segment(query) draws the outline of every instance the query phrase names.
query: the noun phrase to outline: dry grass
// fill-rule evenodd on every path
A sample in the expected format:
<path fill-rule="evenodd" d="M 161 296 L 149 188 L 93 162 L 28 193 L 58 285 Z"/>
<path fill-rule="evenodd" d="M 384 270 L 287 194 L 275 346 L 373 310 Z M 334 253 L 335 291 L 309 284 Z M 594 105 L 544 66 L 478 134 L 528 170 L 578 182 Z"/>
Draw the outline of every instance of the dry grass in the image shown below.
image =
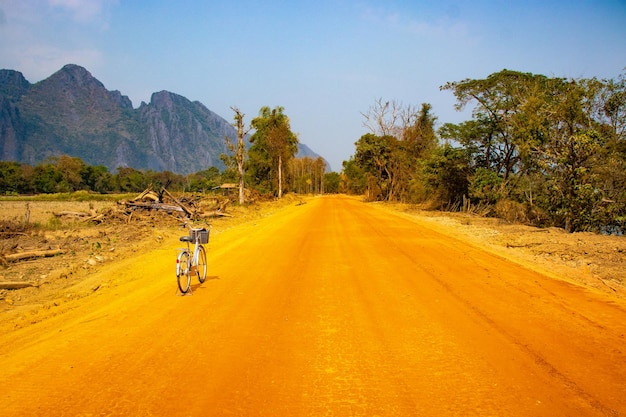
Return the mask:
<path fill-rule="evenodd" d="M 113 207 L 117 204 L 113 201 L 34 201 L 4 200 L 0 202 L 0 220 L 9 220 L 44 225 L 48 224 L 55 219 L 54 213 L 65 211 L 88 212 L 92 210 L 99 211 L 107 207 Z"/>

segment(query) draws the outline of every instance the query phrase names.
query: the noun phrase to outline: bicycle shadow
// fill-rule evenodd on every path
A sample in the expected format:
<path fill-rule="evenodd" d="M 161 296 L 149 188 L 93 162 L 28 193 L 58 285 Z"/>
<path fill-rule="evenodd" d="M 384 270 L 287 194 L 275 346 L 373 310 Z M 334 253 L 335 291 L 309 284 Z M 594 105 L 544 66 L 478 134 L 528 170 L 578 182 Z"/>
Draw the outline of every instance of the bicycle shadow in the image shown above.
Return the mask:
<path fill-rule="evenodd" d="M 207 276 L 204 283 L 199 283 L 197 280 L 196 282 L 191 284 L 189 289 L 186 293 L 182 293 L 179 291 L 177 291 L 177 295 L 182 296 L 189 296 L 194 294 L 196 290 L 200 290 L 206 288 L 205 285 L 210 280 L 220 280 L 219 276 L 208 276 L 207 274 Z"/>
<path fill-rule="evenodd" d="M 207 275 L 205 281 L 205 282 L 209 280 L 218 280 L 220 279 L 219 276 L 216 275 L 214 276 Z"/>

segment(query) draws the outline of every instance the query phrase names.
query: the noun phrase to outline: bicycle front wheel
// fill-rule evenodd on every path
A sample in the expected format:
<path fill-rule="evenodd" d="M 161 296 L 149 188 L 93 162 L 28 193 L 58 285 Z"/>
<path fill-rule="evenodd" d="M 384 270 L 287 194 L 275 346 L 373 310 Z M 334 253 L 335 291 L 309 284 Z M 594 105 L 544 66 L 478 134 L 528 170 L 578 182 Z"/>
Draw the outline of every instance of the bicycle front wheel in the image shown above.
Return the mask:
<path fill-rule="evenodd" d="M 198 279 L 200 283 L 204 283 L 206 279 L 207 271 L 207 265 L 206 252 L 204 246 L 199 246 L 198 256 L 197 263 L 197 267 L 196 271 Z"/>
<path fill-rule="evenodd" d="M 189 290 L 190 286 L 191 279 L 190 272 L 190 257 L 189 252 L 185 250 L 180 252 L 177 259 L 177 281 L 179 289 L 184 295 Z"/>

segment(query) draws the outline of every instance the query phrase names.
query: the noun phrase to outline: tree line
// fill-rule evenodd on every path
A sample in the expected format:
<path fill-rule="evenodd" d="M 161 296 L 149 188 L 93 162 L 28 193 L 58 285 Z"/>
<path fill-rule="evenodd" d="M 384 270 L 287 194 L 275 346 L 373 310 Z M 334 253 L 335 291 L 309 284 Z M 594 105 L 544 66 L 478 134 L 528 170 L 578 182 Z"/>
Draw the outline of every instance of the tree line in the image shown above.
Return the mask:
<path fill-rule="evenodd" d="M 398 201 L 427 204 L 436 209 L 477 209 L 506 219 L 544 226 L 557 226 L 571 232 L 586 230 L 621 233 L 626 225 L 626 78 L 624 74 L 614 79 L 565 79 L 508 70 L 502 70 L 483 79 L 469 79 L 445 84 L 441 89 L 452 92 L 457 100 L 456 109 L 461 110 L 471 107 L 471 119 L 458 124 L 446 123 L 435 130 L 436 119 L 429 104 L 416 108 L 380 99 L 363 114 L 364 126 L 370 130 L 355 143 L 356 153 L 342 165 L 346 190 L 357 194 L 364 193 L 371 200 Z"/>
<path fill-rule="evenodd" d="M 230 138 L 224 138 L 231 154 L 222 156 L 222 160 L 227 167 L 225 173 L 235 179 L 238 185 L 240 205 L 244 203 L 243 186 L 251 187 L 264 194 L 269 194 L 281 198 L 284 192 L 309 193 L 336 193 L 340 191 L 340 177 L 338 173 L 326 172 L 326 162 L 321 158 L 296 158 L 299 140 L 296 134 L 292 132 L 289 118 L 280 105 L 275 107 L 263 106 L 247 128 L 244 119 L 245 115 L 236 107 L 232 107 L 237 135 L 236 142 Z M 251 145 L 248 150 L 245 144 L 246 135 L 254 129 L 254 133 L 247 138 Z"/>
<path fill-rule="evenodd" d="M 0 195 L 21 194 L 61 193 L 85 190 L 97 193 L 119 193 L 140 192 L 151 186 L 156 189 L 165 187 L 172 191 L 191 192 L 207 192 L 225 183 L 238 183 L 240 190 L 239 201 L 243 203 L 243 187 L 250 188 L 264 194 L 281 197 L 284 192 L 312 193 L 339 192 L 339 174 L 326 172 L 326 162 L 322 159 L 296 158 L 298 138 L 291 130 L 288 118 L 281 107 L 262 107 L 258 116 L 251 121 L 249 128 L 245 128 L 244 115 L 235 107 L 235 125 L 238 137 L 236 143 L 231 143 L 230 138 L 225 138 L 231 154 L 221 156 L 227 167 L 222 173 L 215 166 L 186 176 L 168 171 L 159 172 L 138 170 L 131 167 L 121 167 L 113 174 L 104 166 L 90 166 L 79 158 L 66 155 L 53 156 L 34 166 L 10 161 L 0 161 Z M 256 131 L 248 139 L 251 145 L 248 149 L 243 140 L 252 129 Z"/>
<path fill-rule="evenodd" d="M 229 169 L 220 172 L 218 168 L 212 167 L 202 171 L 186 175 L 177 174 L 169 171 L 138 170 L 130 167 L 120 167 L 114 175 L 104 166 L 90 166 L 79 158 L 62 155 L 48 158 L 35 166 L 11 161 L 0 161 L 0 195 L 26 195 L 74 192 L 83 190 L 98 193 L 129 193 L 140 192 L 151 186 L 157 189 L 164 187 L 171 191 L 184 192 L 209 192 L 223 184 L 236 181 L 236 175 Z M 317 161 L 310 158 L 293 158 L 289 163 L 287 174 L 288 184 L 284 189 L 298 193 L 336 193 L 339 189 L 339 173 L 322 173 L 323 177 L 331 179 L 321 180 L 320 171 L 312 171 L 308 170 L 296 172 L 293 166 L 315 166 Z M 263 183 L 259 189 L 252 183 L 251 188 L 268 193 Z M 312 177 L 315 181 L 310 183 Z M 269 194 L 275 195 L 271 190 Z"/>
<path fill-rule="evenodd" d="M 38 194 L 65 193 L 83 190 L 98 193 L 118 193 L 141 192 L 151 185 L 156 188 L 167 186 L 170 190 L 180 191 L 184 190 L 197 191 L 208 190 L 221 184 L 222 176 L 217 168 L 211 167 L 206 170 L 184 176 L 168 171 L 159 172 L 138 170 L 130 167 L 120 167 L 114 175 L 104 166 L 92 166 L 87 164 L 79 158 L 66 155 L 61 155 L 48 158 L 35 166 L 11 161 L 0 161 L 0 193 L 4 195 L 19 194 Z"/>

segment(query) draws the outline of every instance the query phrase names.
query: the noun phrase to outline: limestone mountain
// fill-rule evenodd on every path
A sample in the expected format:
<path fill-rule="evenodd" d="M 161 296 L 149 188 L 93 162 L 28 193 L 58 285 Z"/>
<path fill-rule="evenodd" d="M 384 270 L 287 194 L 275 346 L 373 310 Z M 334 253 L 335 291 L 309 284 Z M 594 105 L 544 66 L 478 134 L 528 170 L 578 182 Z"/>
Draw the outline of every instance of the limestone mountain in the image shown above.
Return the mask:
<path fill-rule="evenodd" d="M 17 161 L 34 165 L 50 157 L 64 154 L 80 158 L 89 165 L 104 165 L 112 172 L 121 167 L 160 171 L 167 170 L 182 174 L 200 171 L 212 166 L 224 169 L 220 155 L 227 152 L 223 137 L 236 138 L 236 131 L 230 123 L 210 110 L 201 103 L 167 91 L 153 93 L 149 104 L 143 103 L 135 110 L 129 98 L 118 91 L 110 91 L 84 68 L 70 64 L 44 80 L 31 85 L 20 72 L 12 70 L 0 70 L 0 160 Z"/>

